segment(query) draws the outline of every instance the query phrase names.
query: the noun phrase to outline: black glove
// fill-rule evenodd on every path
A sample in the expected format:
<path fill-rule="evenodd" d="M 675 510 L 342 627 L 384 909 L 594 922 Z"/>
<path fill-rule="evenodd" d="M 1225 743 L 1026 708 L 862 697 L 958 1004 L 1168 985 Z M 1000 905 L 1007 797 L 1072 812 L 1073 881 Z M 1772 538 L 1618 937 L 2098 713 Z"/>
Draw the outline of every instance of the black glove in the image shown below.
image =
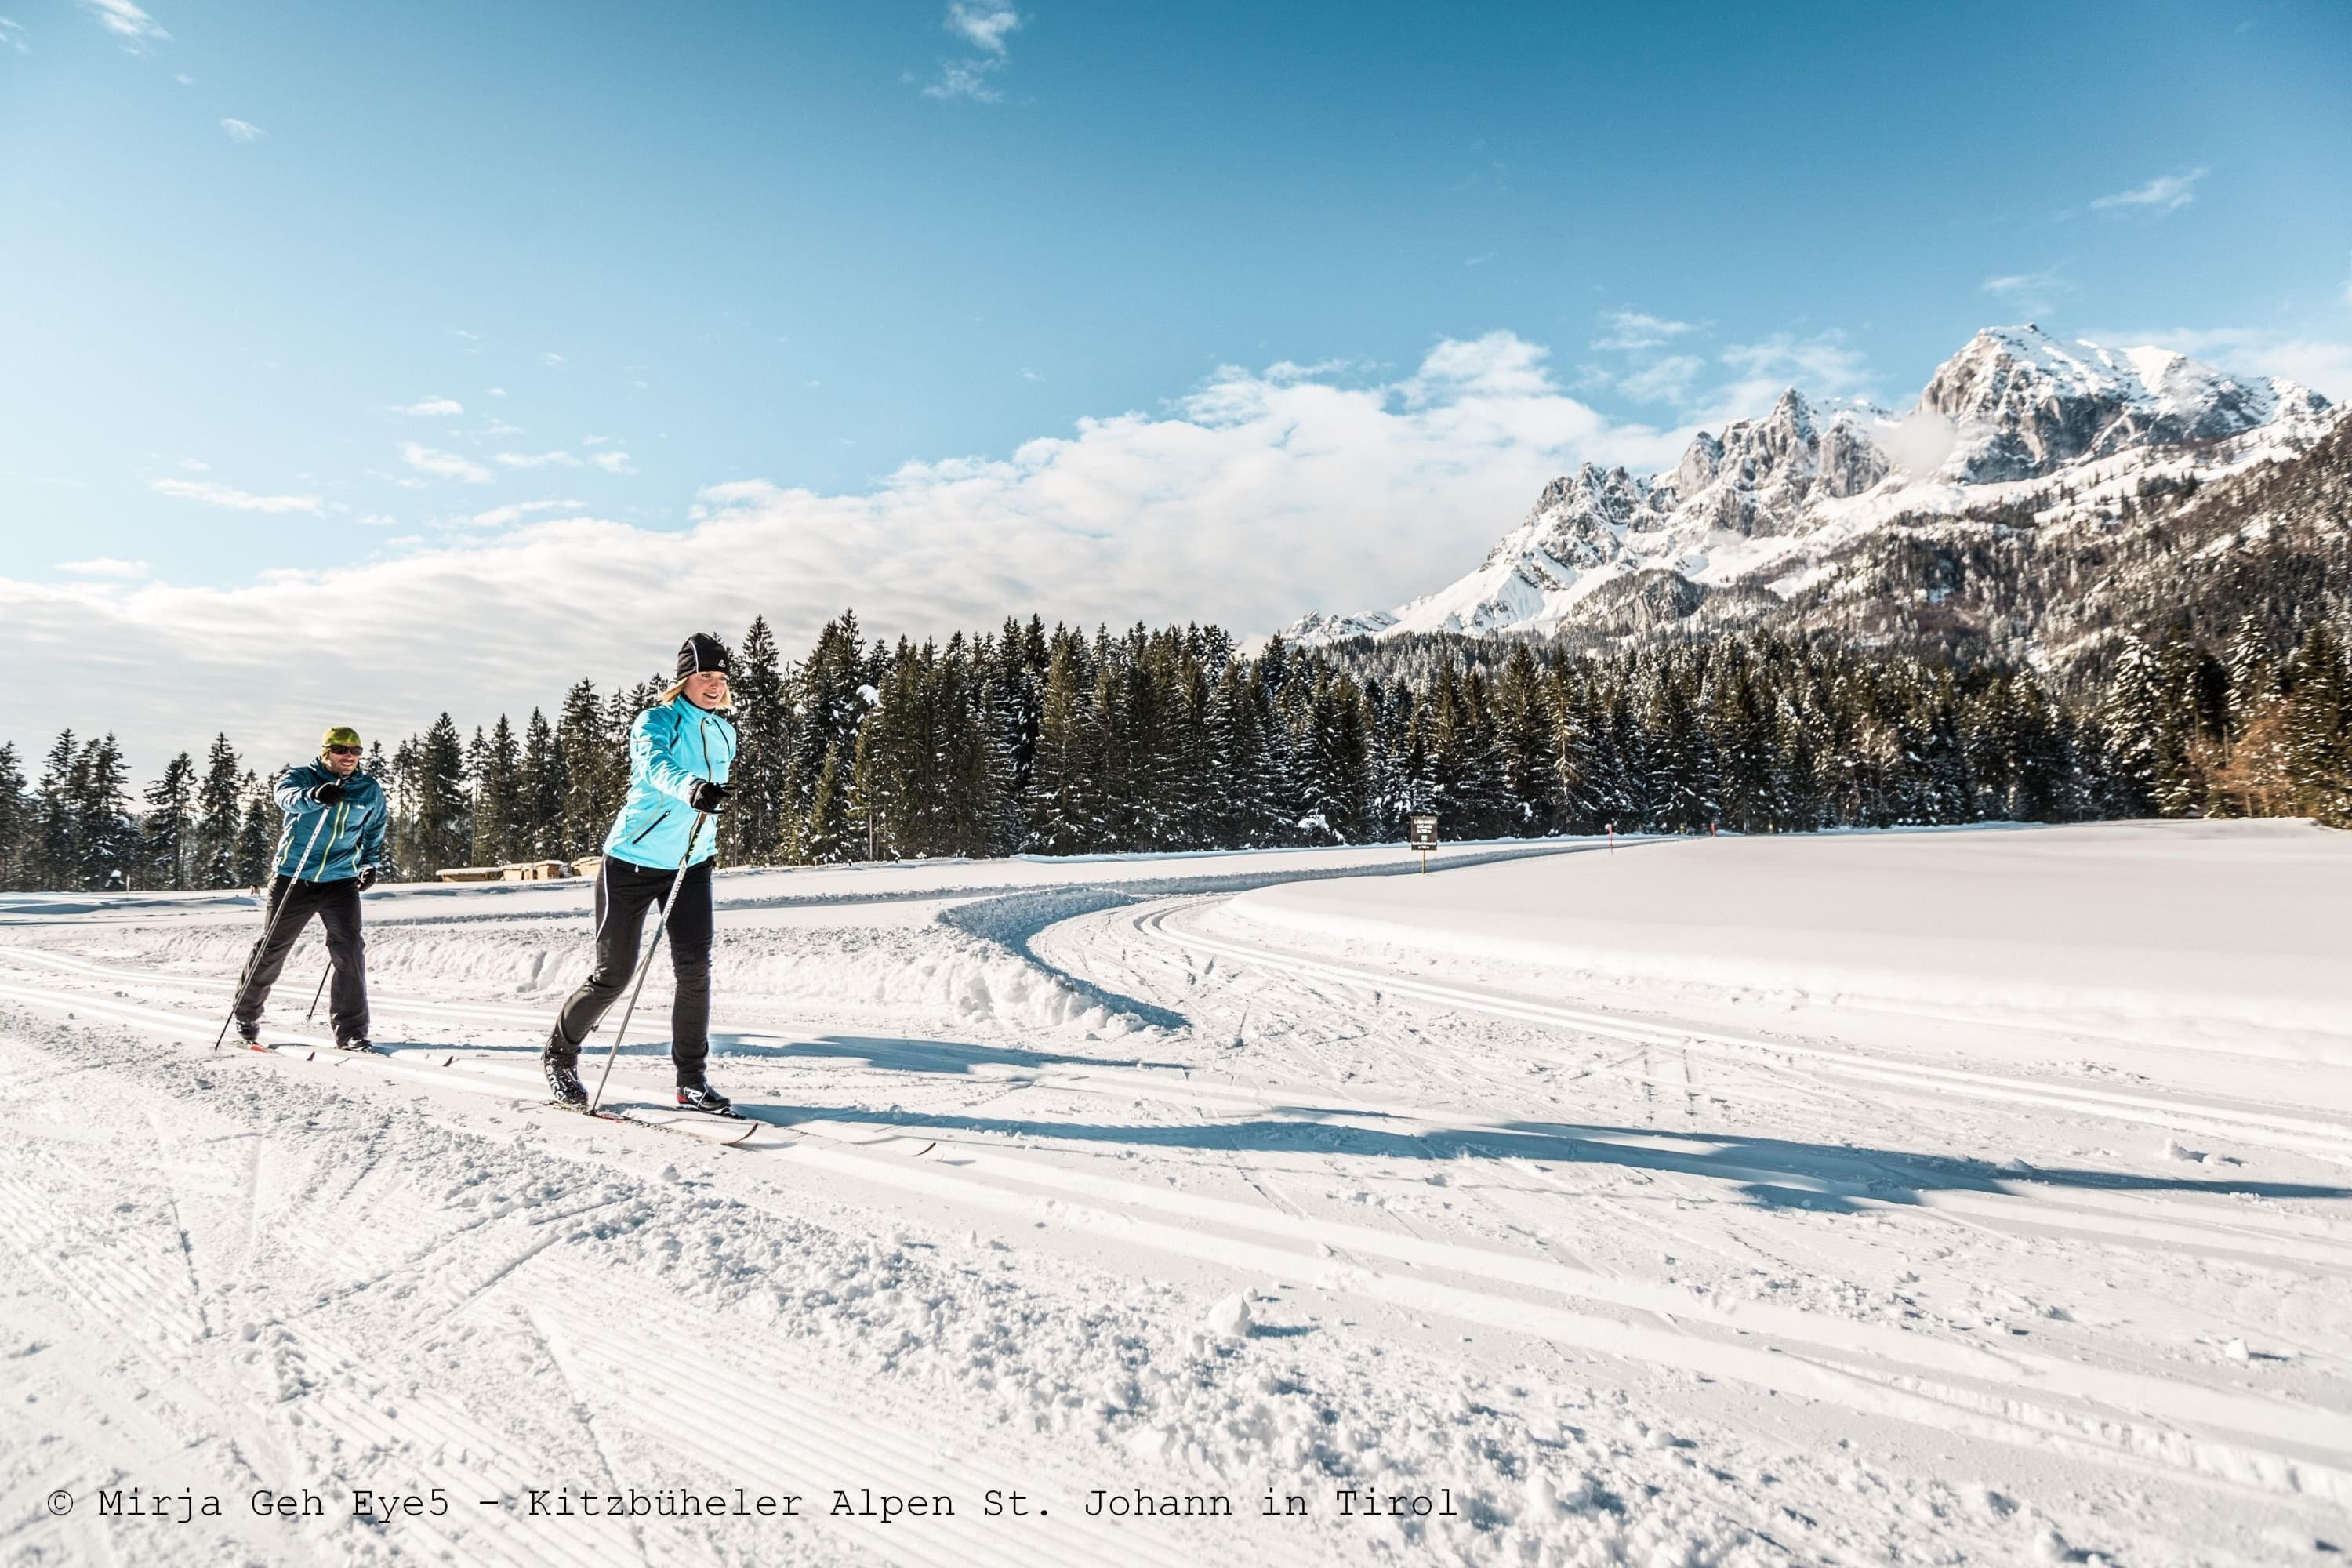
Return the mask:
<path fill-rule="evenodd" d="M 358 891 L 364 893 L 374 885 L 378 878 L 378 868 L 372 864 L 360 868 L 358 879 Z"/>
<path fill-rule="evenodd" d="M 689 804 L 698 811 L 716 816 L 723 810 L 730 795 L 729 787 L 709 781 L 698 781 L 689 797 Z"/>
<path fill-rule="evenodd" d="M 309 793 L 309 799 L 323 805 L 333 805 L 342 801 L 345 794 L 345 786 L 341 781 L 330 781 L 314 786 Z"/>

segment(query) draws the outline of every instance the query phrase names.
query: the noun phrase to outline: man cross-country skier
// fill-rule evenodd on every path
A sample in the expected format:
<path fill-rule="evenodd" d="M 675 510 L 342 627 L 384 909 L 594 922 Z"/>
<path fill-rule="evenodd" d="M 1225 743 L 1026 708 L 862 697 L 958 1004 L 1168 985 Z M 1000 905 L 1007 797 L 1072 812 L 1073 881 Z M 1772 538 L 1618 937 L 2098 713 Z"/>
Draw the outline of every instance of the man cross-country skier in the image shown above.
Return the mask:
<path fill-rule="evenodd" d="M 700 816 L 723 810 L 737 742 L 730 710 L 727 655 L 714 638 L 696 633 L 678 649 L 676 681 L 634 721 L 629 738 L 630 785 L 621 811 L 605 837 L 594 897 L 593 968 L 589 977 L 563 1004 L 542 1055 L 545 1076 L 560 1103 L 584 1108 L 589 1099 L 576 1069 L 581 1046 L 634 978 L 646 916 L 670 899 L 667 935 L 676 983 L 671 1044 L 679 1107 L 725 1115 L 731 1107 L 706 1080 L 714 920 L 712 874 L 717 832 Z"/>
<path fill-rule="evenodd" d="M 359 733 L 345 725 L 325 731 L 318 761 L 291 769 L 278 783 L 274 794 L 285 818 L 273 858 L 274 871 L 265 919 L 265 939 L 243 975 L 233 1010 L 236 1034 L 248 1044 L 257 1043 L 261 1012 L 289 955 L 314 912 L 320 920 L 331 964 L 331 1021 L 339 1048 L 371 1052 L 360 896 L 375 882 L 388 818 L 383 795 L 376 780 L 357 772 L 362 750 Z"/>

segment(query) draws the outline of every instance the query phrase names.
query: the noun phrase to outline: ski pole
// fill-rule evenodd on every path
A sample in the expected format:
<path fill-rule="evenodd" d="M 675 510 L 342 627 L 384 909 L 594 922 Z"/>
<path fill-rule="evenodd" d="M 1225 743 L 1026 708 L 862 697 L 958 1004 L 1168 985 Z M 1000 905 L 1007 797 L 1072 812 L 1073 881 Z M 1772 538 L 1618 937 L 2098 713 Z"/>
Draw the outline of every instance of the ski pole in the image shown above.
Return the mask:
<path fill-rule="evenodd" d="M 665 932 L 671 908 L 703 826 L 711 813 L 698 810 L 685 852 L 673 877 L 672 886 L 665 896 L 652 941 L 638 966 L 627 1005 L 610 1047 L 595 1092 L 586 1108 L 592 1115 L 599 1108 L 619 1046 L 630 1022 L 639 994 Z"/>
<path fill-rule="evenodd" d="M 329 976 L 332 973 L 333 962 L 331 953 L 326 968 L 322 970 L 321 976 L 311 1005 L 305 1016 L 306 1023 L 314 1020 L 316 1012 Z"/>
<path fill-rule="evenodd" d="M 214 1044 L 216 1050 L 223 1041 L 254 970 L 274 932 L 276 926 L 291 897 L 293 885 L 328 821 L 333 815 L 331 809 L 322 807 L 319 822 L 296 866 L 282 896 L 277 896 L 276 873 L 272 876 L 272 907 L 263 932 L 252 950 L 241 973 L 229 1014 L 224 1019 Z"/>

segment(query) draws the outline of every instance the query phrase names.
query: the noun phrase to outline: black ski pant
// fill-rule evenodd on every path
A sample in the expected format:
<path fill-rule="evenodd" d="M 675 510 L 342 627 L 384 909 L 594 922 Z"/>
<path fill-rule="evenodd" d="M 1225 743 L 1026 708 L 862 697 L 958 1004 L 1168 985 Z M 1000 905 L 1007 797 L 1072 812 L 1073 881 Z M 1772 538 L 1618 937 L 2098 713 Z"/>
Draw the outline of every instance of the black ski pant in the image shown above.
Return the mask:
<path fill-rule="evenodd" d="M 247 971 L 235 1005 L 235 1018 L 243 1023 L 257 1023 L 288 958 L 314 913 L 320 921 L 331 965 L 331 1018 L 337 1040 L 367 1039 L 371 1022 L 366 994 L 359 881 L 352 878 L 316 883 L 280 874 L 273 881 L 264 923 L 268 935 Z"/>
<path fill-rule="evenodd" d="M 564 1003 L 549 1050 L 572 1058 L 611 1005 L 624 994 L 633 980 L 648 911 L 657 911 L 675 878 L 680 882 L 671 905 L 666 938 L 676 984 L 671 1017 L 671 1048 L 678 1082 L 700 1081 L 707 1058 L 714 914 L 710 860 L 705 860 L 684 871 L 643 868 L 609 855 L 602 861 L 594 893 L 595 933 L 593 973 Z"/>

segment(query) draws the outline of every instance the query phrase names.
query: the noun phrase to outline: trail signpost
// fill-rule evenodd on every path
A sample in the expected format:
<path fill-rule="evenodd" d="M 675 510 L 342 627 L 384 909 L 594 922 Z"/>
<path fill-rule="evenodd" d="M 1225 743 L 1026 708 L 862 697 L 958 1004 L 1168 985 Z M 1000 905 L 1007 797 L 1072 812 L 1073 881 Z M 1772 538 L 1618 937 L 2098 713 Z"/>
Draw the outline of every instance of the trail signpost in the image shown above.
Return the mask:
<path fill-rule="evenodd" d="M 1423 862 L 1421 870 L 1425 875 L 1429 853 L 1436 847 L 1438 841 L 1438 817 L 1433 815 L 1414 815 L 1410 817 L 1409 847 L 1421 853 Z"/>

